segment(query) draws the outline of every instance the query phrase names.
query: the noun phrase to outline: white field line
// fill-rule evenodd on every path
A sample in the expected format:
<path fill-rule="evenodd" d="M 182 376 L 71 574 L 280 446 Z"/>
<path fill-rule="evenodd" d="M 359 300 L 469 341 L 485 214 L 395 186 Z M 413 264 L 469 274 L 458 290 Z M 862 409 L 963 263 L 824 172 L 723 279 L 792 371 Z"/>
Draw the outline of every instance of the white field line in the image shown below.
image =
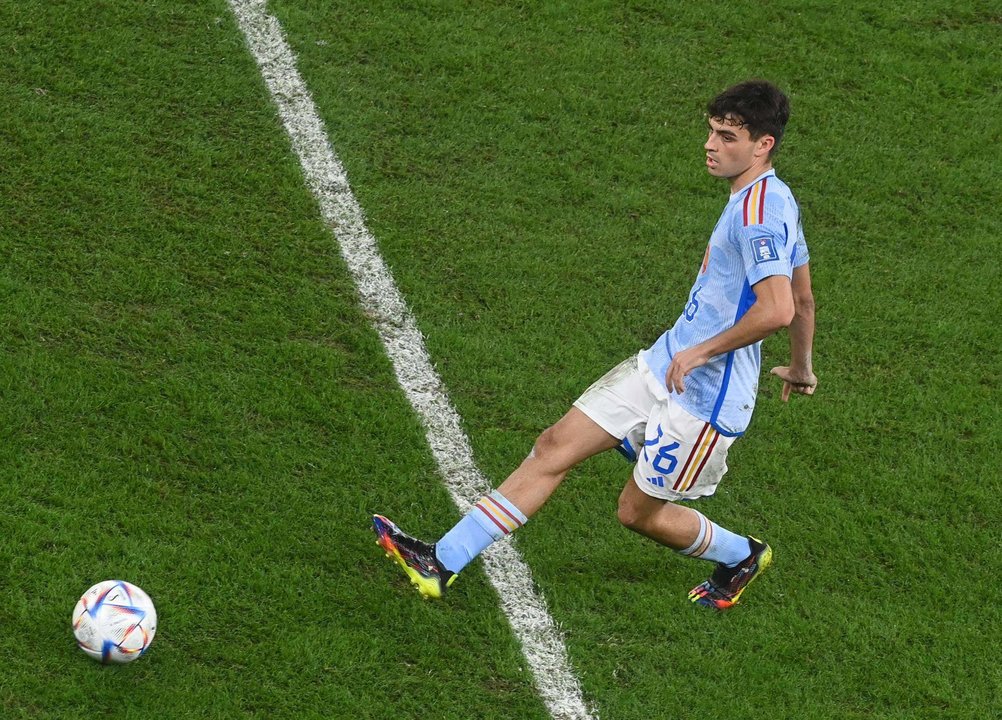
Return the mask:
<path fill-rule="evenodd" d="M 278 21 L 267 13 L 264 0 L 228 0 L 277 107 L 309 186 L 354 278 L 363 307 L 382 339 L 400 385 L 425 426 L 426 436 L 451 497 L 463 514 L 491 487 L 475 465 L 470 444 L 443 385 L 433 367 L 417 325 L 380 254 L 375 240 L 365 225 L 364 215 L 350 188 L 346 173 L 334 151 Z M 534 589 L 530 570 L 511 542 L 498 542 L 482 555 L 487 574 L 498 594 L 504 611 L 520 643 L 541 697 L 553 718 L 560 720 L 589 720 L 596 717 L 583 700 L 580 684 L 570 668 L 562 635 L 548 612 L 544 599 Z"/>

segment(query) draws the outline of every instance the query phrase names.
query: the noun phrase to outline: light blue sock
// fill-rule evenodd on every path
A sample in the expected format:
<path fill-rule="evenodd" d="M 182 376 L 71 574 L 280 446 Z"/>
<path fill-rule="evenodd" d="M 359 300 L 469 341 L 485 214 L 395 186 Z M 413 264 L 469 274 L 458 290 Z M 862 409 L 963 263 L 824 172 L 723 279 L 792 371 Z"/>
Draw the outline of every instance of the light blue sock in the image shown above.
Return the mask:
<path fill-rule="evenodd" d="M 478 555 L 495 540 L 482 526 L 471 517 L 472 512 L 465 516 L 435 544 L 435 553 L 438 560 L 445 568 L 454 573 L 458 573 Z"/>
<path fill-rule="evenodd" d="M 519 528 L 527 521 L 527 517 L 499 492 L 496 490 L 483 498 L 450 530 L 435 545 L 436 556 L 441 564 L 449 571 L 457 574 L 491 544 Z"/>
<path fill-rule="evenodd" d="M 747 537 L 736 534 L 716 524 L 711 521 L 712 537 L 709 546 L 703 556 L 704 559 L 722 563 L 726 566 L 732 567 L 749 557 L 751 550 Z"/>
<path fill-rule="evenodd" d="M 710 521 L 704 516 L 696 511 L 700 521 L 700 528 L 695 541 L 689 548 L 677 551 L 681 554 L 706 560 L 722 563 L 726 566 L 732 567 L 748 557 L 752 553 L 747 537 L 736 534 Z"/>

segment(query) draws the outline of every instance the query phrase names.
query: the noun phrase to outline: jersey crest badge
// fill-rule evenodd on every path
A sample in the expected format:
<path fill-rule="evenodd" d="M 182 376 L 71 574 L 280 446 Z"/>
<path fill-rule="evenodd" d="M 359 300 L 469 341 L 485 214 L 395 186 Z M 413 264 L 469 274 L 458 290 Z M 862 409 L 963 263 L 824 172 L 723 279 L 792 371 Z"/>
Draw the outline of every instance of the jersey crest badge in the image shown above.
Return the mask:
<path fill-rule="evenodd" d="M 756 264 L 767 262 L 779 259 L 779 256 L 776 250 L 773 238 L 765 236 L 751 240 L 753 254 Z"/>

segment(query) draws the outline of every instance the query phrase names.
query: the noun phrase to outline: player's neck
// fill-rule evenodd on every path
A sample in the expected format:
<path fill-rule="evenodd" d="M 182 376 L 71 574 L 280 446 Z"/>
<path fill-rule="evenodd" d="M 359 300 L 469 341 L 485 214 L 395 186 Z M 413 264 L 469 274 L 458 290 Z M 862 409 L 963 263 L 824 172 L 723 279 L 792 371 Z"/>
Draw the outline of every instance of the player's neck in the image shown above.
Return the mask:
<path fill-rule="evenodd" d="M 730 194 L 732 195 L 739 192 L 750 184 L 757 178 L 768 171 L 772 170 L 772 165 L 770 160 L 766 159 L 764 161 L 755 163 L 740 174 L 729 179 L 730 185 Z"/>

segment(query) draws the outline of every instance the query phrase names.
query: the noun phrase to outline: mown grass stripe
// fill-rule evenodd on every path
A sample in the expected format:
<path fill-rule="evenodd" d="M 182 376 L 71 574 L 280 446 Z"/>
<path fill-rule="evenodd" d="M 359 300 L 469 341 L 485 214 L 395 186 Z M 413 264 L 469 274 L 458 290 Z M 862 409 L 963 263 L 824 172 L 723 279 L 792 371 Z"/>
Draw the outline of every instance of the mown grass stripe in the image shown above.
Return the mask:
<path fill-rule="evenodd" d="M 276 18 L 266 13 L 264 0 L 230 0 L 230 5 L 265 80 L 302 167 L 308 186 L 318 201 L 324 221 L 332 231 L 357 286 L 362 304 L 385 346 L 400 385 L 425 426 L 427 438 L 449 492 L 460 511 L 466 513 L 489 485 L 474 463 L 471 447 L 441 380 L 433 368 L 418 327 L 381 256 L 374 238 L 366 228 L 364 215 L 351 190 L 345 170 L 335 154 L 311 96 L 296 68 L 295 57 Z M 594 717 L 583 700 L 579 682 L 570 668 L 563 639 L 549 613 L 544 599 L 533 588 L 530 570 L 510 543 L 497 543 L 484 554 L 484 565 L 529 664 L 540 696 L 553 717 L 568 720 Z"/>

